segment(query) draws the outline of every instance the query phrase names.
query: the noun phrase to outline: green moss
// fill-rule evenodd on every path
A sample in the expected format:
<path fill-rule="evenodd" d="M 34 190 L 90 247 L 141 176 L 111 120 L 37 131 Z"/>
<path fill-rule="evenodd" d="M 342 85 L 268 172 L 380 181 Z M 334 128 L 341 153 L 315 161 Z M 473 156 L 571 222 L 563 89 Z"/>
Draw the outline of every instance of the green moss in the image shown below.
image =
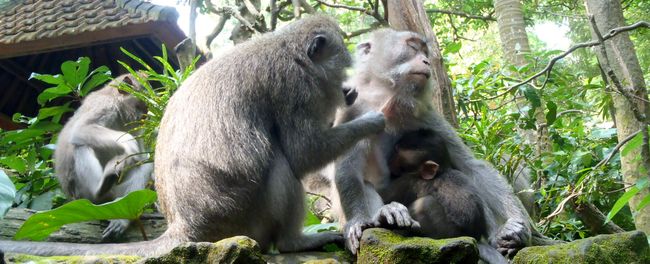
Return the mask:
<path fill-rule="evenodd" d="M 373 228 L 365 231 L 361 241 L 361 248 L 358 260 L 359 263 L 475 263 L 478 259 L 478 251 L 476 245 L 476 241 L 472 238 L 466 237 L 450 239 L 436 240 L 428 238 L 416 237 L 405 237 L 389 230 Z"/>
<path fill-rule="evenodd" d="M 545 246 L 528 247 L 521 250 L 513 260 L 513 263 L 524 263 L 528 264 L 541 263 L 650 263 L 650 251 L 645 234 L 637 231 L 623 233 L 610 235 L 601 235 L 564 244 Z"/>
<path fill-rule="evenodd" d="M 72 264 L 81 263 L 122 263 L 126 264 L 131 263 L 135 263 L 141 259 L 141 257 L 133 256 L 123 256 L 119 255 L 113 256 L 109 255 L 87 256 L 57 256 L 45 257 L 28 255 L 20 254 L 7 254 L 6 258 L 9 262 L 20 263 L 25 263 L 29 262 L 34 263 L 68 263 Z"/>
<path fill-rule="evenodd" d="M 219 241 L 215 243 L 202 242 L 196 243 L 185 243 L 175 248 L 169 253 L 159 257 L 146 259 L 145 263 L 157 264 L 166 263 L 257 263 L 265 263 L 260 252 L 257 242 L 245 236 L 236 236 Z"/>

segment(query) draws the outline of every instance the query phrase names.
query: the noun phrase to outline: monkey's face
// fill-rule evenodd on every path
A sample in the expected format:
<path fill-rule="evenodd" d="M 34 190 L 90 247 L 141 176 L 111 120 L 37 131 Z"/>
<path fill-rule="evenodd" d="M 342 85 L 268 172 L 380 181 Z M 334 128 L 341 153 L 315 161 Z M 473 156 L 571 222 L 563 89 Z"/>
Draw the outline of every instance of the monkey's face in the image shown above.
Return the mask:
<path fill-rule="evenodd" d="M 429 54 L 429 50 L 425 40 L 418 34 L 411 32 L 399 32 L 389 29 L 385 29 L 377 32 L 369 42 L 362 43 L 358 47 L 359 60 L 364 62 L 367 66 L 372 74 L 380 78 L 389 80 L 393 86 L 406 91 L 397 91 L 400 92 L 416 92 L 425 87 L 431 76 L 430 62 L 428 58 Z"/>

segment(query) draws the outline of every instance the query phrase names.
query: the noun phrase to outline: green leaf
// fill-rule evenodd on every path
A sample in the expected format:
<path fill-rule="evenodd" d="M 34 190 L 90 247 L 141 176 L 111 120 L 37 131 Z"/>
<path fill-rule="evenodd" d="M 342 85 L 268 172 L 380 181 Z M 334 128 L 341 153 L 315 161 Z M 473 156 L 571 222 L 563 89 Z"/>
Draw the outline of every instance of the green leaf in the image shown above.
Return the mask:
<path fill-rule="evenodd" d="M 56 117 L 53 119 L 59 119 L 61 118 L 59 117 L 68 112 L 75 110 L 70 107 L 69 106 L 69 102 L 65 104 L 60 106 L 48 107 L 42 108 L 39 110 L 37 118 L 41 120 L 45 119 L 49 117 Z"/>
<path fill-rule="evenodd" d="M 42 106 L 47 102 L 51 100 L 63 96 L 61 95 L 66 95 L 72 92 L 72 88 L 69 86 L 65 84 L 59 84 L 59 85 L 55 87 L 49 88 L 40 93 L 37 98 L 37 102 Z"/>
<path fill-rule="evenodd" d="M 336 231 L 338 227 L 338 223 L 326 223 L 322 224 L 318 223 L 320 224 L 315 224 L 303 227 L 303 233 L 306 234 L 313 234 L 326 231 Z"/>
<path fill-rule="evenodd" d="M 14 236 L 15 240 L 27 239 L 34 240 L 43 240 L 52 233 L 60 229 L 63 225 L 73 223 L 95 220 L 124 219 L 137 219 L 142 213 L 145 207 L 156 201 L 156 192 L 146 189 L 129 193 L 128 195 L 117 200 L 99 205 L 92 204 L 89 200 L 83 199 L 73 201 L 55 209 L 36 213 L 26 220 Z"/>
<path fill-rule="evenodd" d="M 445 53 L 456 53 L 461 49 L 462 45 L 462 43 L 460 42 L 456 42 L 454 43 L 449 43 L 445 48 Z"/>
<path fill-rule="evenodd" d="M 9 156 L 5 157 L 0 157 L 0 164 L 7 166 L 7 167 L 16 171 L 21 174 L 25 172 L 27 168 L 26 162 L 21 158 L 17 156 Z"/>
<path fill-rule="evenodd" d="M 638 193 L 640 189 L 637 188 L 637 186 L 632 186 L 629 190 L 624 193 L 616 202 L 610 211 L 607 215 L 607 220 L 606 218 L 605 224 L 609 222 L 628 202 L 632 197 Z"/>
<path fill-rule="evenodd" d="M 637 206 L 636 210 L 638 211 L 642 209 L 647 206 L 650 202 L 650 194 L 647 194 Z"/>
<path fill-rule="evenodd" d="M 1 220 L 12 205 L 15 198 L 16 193 L 16 189 L 14 185 L 6 173 L 2 170 L 0 170 L 0 218 Z"/>
<path fill-rule="evenodd" d="M 643 138 L 642 133 L 638 133 L 635 137 L 626 143 L 623 147 L 621 151 L 621 156 L 625 156 L 630 152 L 635 149 L 641 146 L 643 142 Z"/>
<path fill-rule="evenodd" d="M 91 72 L 89 76 L 90 78 L 89 80 L 85 81 L 82 87 L 79 92 L 81 96 L 85 96 L 92 90 L 102 84 L 103 84 L 111 79 L 111 73 L 109 68 L 105 66 L 101 66 Z"/>
<path fill-rule="evenodd" d="M 57 75 L 42 74 L 36 73 L 32 73 L 29 78 L 30 80 L 32 79 L 36 79 L 46 83 L 56 85 L 63 84 L 65 80 L 64 81 L 63 76 L 57 74 Z"/>
<path fill-rule="evenodd" d="M 553 102 L 550 101 L 546 103 L 546 107 L 548 111 L 547 111 L 546 115 L 546 119 L 547 125 L 548 126 L 552 125 L 555 121 L 557 116 L 557 105 Z"/>
<path fill-rule="evenodd" d="M 66 61 L 61 65 L 61 69 L 64 78 L 67 84 L 68 84 L 72 87 L 79 89 L 82 82 L 85 78 L 88 73 L 89 69 L 90 59 L 87 57 L 81 57 L 76 61 Z"/>
<path fill-rule="evenodd" d="M 541 100 L 538 93 L 536 89 L 530 86 L 526 86 L 526 87 L 523 92 L 526 99 L 532 104 L 533 108 L 536 108 L 541 106 Z"/>

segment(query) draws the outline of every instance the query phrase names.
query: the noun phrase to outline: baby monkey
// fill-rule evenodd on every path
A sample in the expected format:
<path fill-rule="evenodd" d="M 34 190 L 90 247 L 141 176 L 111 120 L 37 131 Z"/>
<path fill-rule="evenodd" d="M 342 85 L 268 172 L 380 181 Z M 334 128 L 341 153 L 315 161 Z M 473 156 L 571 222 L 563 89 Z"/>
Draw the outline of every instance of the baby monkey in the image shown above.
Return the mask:
<path fill-rule="evenodd" d="M 388 186 L 379 191 L 384 203 L 398 202 L 408 207 L 411 215 L 421 226 L 419 230 L 410 230 L 414 234 L 438 239 L 465 236 L 470 236 L 479 241 L 479 251 L 481 259 L 488 263 L 504 263 L 508 262 L 496 250 L 485 243 L 487 239 L 487 226 L 483 208 L 485 204 L 477 194 L 477 189 L 462 172 L 452 167 L 449 153 L 443 139 L 431 130 L 422 129 L 404 133 L 395 146 L 395 150 L 389 158 L 388 163 L 392 180 Z"/>

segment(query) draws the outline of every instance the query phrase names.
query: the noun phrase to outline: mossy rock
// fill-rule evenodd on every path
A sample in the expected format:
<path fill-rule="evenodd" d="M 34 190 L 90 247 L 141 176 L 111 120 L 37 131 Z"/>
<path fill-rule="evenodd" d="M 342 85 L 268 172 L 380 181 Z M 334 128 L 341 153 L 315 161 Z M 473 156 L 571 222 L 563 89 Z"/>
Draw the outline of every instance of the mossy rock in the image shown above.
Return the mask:
<path fill-rule="evenodd" d="M 113 256 L 109 255 L 91 256 L 61 256 L 45 257 L 21 254 L 17 254 L 7 253 L 5 259 L 7 263 L 35 263 L 39 264 L 62 263 L 66 263 L 75 264 L 79 263 L 90 264 L 100 263 L 125 264 L 135 263 L 142 258 L 135 256 Z"/>
<path fill-rule="evenodd" d="M 423 263 L 477 263 L 479 259 L 478 251 L 476 240 L 470 237 L 463 237 L 448 239 L 442 239 L 438 240 L 429 238 L 417 237 L 405 237 L 389 230 L 377 228 L 372 228 L 364 231 L 362 237 L 359 255 L 357 259 L 358 263 L 385 263 L 389 264 L 406 263 L 410 264 Z"/>
<path fill-rule="evenodd" d="M 234 263 L 250 264 L 261 263 L 266 263 L 262 257 L 259 246 L 256 241 L 244 236 L 237 236 L 221 240 L 215 243 L 203 242 L 189 242 L 178 246 L 168 253 L 159 257 L 146 259 L 143 263 L 152 264 L 175 263 Z"/>
<path fill-rule="evenodd" d="M 648 241 L 645 234 L 639 231 L 632 231 L 623 233 L 607 235 L 600 235 L 567 243 L 547 246 L 535 246 L 522 249 L 513 259 L 513 263 L 517 264 L 556 263 L 570 263 L 574 264 L 581 263 L 610 263 L 614 264 L 625 263 L 633 264 L 638 263 L 650 263 L 650 250 L 648 245 Z"/>
<path fill-rule="evenodd" d="M 343 251 L 327 252 L 310 251 L 308 252 L 301 252 L 264 255 L 265 260 L 269 263 L 281 263 L 285 264 L 298 263 L 321 264 L 349 263 L 354 263 L 354 256 L 346 250 L 341 250 Z"/>

